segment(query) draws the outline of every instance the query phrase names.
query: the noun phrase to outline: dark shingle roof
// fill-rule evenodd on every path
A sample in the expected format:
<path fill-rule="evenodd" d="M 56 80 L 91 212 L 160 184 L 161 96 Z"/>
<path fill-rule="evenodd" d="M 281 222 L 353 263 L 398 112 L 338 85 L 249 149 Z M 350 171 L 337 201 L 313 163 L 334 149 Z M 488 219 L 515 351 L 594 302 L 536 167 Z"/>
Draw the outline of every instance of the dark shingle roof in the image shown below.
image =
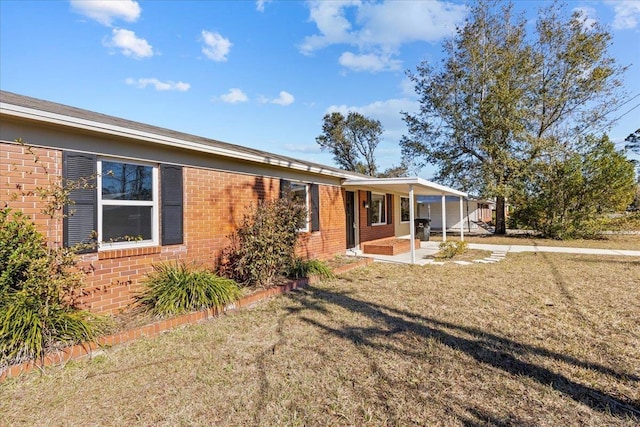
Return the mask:
<path fill-rule="evenodd" d="M 106 125 L 115 126 L 156 135 L 197 143 L 253 156 L 259 156 L 287 163 L 295 163 L 344 175 L 355 176 L 364 176 L 359 174 L 320 164 L 233 144 L 146 124 L 61 104 L 4 91 L 0 91 L 0 102 L 17 106 L 99 123 Z"/>

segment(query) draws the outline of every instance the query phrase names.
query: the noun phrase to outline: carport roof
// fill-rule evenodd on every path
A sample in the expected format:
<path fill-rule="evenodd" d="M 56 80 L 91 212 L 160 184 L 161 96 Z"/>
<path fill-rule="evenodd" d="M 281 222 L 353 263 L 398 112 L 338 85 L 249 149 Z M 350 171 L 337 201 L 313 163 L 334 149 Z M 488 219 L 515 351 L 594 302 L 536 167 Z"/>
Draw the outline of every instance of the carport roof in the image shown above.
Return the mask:
<path fill-rule="evenodd" d="M 434 183 L 418 177 L 403 177 L 399 178 L 377 178 L 347 179 L 341 184 L 345 187 L 357 187 L 360 189 L 365 189 L 371 191 L 379 191 L 387 193 L 408 194 L 411 185 L 415 195 L 433 196 L 438 195 L 446 195 L 462 197 L 468 197 L 468 193 L 462 192 L 449 187 Z"/>

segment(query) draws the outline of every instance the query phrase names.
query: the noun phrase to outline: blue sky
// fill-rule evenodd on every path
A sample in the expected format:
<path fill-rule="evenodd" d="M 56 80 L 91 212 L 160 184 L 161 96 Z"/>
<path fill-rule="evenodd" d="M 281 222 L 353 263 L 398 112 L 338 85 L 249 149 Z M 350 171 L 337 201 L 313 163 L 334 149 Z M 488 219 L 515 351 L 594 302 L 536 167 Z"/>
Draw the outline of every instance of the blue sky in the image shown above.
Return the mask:
<path fill-rule="evenodd" d="M 405 71 L 414 69 L 423 59 L 434 63 L 441 59 L 441 44 L 464 19 L 468 10 L 461 1 L 268 1 L 34 1 L 0 0 L 0 89 L 211 138 L 325 164 L 334 164 L 329 153 L 321 152 L 314 139 L 321 133 L 322 118 L 327 112 L 353 110 L 380 121 L 386 131 L 376 154 L 382 169 L 400 162 L 399 139 L 407 131 L 399 112 L 417 110 L 417 102 Z M 614 37 L 611 52 L 622 65 L 630 65 L 624 80 L 629 97 L 636 97 L 611 116 L 625 115 L 608 134 L 617 143 L 640 126 L 640 26 L 640 1 L 584 1 L 568 1 L 568 10 L 580 9 L 609 28 Z M 536 11 L 545 1 L 516 1 L 516 9 L 523 10 L 532 21 Z M 425 169 L 419 174 L 428 179 L 432 171 Z"/>

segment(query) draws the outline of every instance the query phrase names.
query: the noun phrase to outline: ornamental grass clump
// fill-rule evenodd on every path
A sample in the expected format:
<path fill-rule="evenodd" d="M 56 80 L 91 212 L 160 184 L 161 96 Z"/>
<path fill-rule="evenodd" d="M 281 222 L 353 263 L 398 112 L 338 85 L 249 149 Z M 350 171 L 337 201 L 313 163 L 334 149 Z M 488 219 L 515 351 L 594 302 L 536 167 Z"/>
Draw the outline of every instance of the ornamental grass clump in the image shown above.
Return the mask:
<path fill-rule="evenodd" d="M 181 262 L 154 265 L 152 272 L 148 274 L 144 282 L 145 290 L 137 298 L 138 302 L 155 316 L 162 317 L 181 314 L 192 311 L 216 307 L 223 307 L 236 301 L 240 298 L 241 292 L 236 282 L 230 279 L 221 277 L 210 271 L 198 268 L 193 264 Z"/>
<path fill-rule="evenodd" d="M 73 293 L 81 284 L 82 274 L 76 266 L 74 249 L 48 246 L 44 237 L 36 228 L 32 221 L 19 212 L 15 212 L 8 208 L 2 208 L 0 212 L 0 368 L 30 360 L 42 360 L 46 354 L 74 344 L 94 340 L 109 329 L 105 318 L 74 307 Z"/>
<path fill-rule="evenodd" d="M 298 258 L 293 263 L 289 272 L 288 277 L 294 279 L 307 278 L 311 276 L 316 276 L 325 279 L 334 279 L 335 277 L 333 270 L 320 260 L 305 260 Z"/>

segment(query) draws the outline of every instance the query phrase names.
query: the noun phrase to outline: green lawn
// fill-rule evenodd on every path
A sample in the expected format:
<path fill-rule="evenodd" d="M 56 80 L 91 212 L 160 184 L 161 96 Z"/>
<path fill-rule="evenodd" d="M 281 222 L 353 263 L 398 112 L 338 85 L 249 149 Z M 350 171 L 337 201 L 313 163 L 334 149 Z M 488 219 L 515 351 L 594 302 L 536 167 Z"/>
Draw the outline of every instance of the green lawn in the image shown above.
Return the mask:
<path fill-rule="evenodd" d="M 0 412 L 5 425 L 171 425 L 304 425 L 309 426 L 346 425 L 513 425 L 638 426 L 640 417 L 640 259 L 528 253 L 508 255 L 504 262 L 486 265 L 407 266 L 377 263 L 345 274 L 338 280 L 326 282 L 260 304 L 254 308 L 230 313 L 212 321 L 110 349 L 94 359 L 47 369 L 45 376 L 35 372 L 0 383 Z"/>

